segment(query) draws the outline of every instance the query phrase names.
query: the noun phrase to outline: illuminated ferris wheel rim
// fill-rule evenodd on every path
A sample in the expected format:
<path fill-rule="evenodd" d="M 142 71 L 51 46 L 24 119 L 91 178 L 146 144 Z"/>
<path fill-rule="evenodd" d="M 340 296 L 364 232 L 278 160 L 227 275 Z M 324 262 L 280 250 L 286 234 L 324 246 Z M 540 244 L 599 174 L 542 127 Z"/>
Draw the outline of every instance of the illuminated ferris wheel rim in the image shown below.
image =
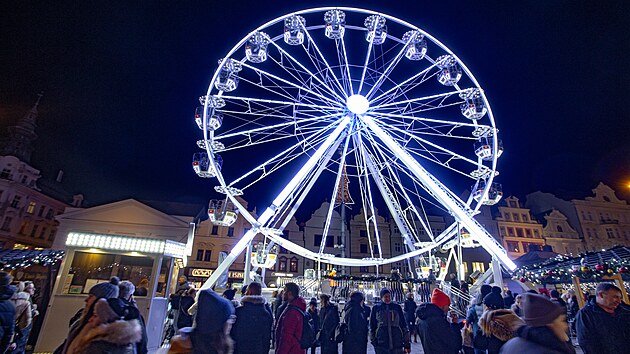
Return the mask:
<path fill-rule="evenodd" d="M 496 171 L 497 155 L 497 136 L 493 114 L 484 92 L 480 87 L 476 79 L 464 63 L 448 48 L 428 33 L 409 23 L 388 15 L 373 11 L 349 7 L 322 7 L 299 11 L 281 16 L 260 26 L 246 36 L 229 51 L 213 76 L 206 97 L 213 97 L 214 86 L 222 68 L 226 66 L 232 56 L 254 35 L 269 27 L 294 16 L 303 15 L 334 10 L 348 11 L 370 15 L 377 15 L 408 28 L 416 31 L 453 57 L 479 92 L 487 109 L 487 117 L 493 130 L 492 134 L 494 155 L 491 166 L 491 172 L 486 181 L 483 191 L 483 197 L 487 195 Z M 265 212 L 257 221 L 235 197 L 220 172 L 216 176 L 226 195 L 253 227 L 252 231 L 261 232 L 285 248 L 311 259 L 342 265 L 360 266 L 365 265 L 376 265 L 395 262 L 426 252 L 449 240 L 455 232 L 452 227 L 446 230 L 435 240 L 439 240 L 432 245 L 389 259 L 376 258 L 366 259 L 341 258 L 319 252 L 314 252 L 287 240 L 282 239 L 274 230 L 264 227 Z M 339 102 L 355 115 L 369 115 L 370 102 L 362 95 L 346 94 L 345 102 Z M 213 140 L 215 134 L 213 130 L 203 129 L 204 138 L 206 142 Z M 203 122 L 206 127 L 209 107 L 207 101 L 204 105 L 204 111 Z M 214 156 L 210 146 L 206 145 L 206 151 L 214 164 Z M 471 215 L 480 207 L 482 203 L 477 203 L 475 207 L 469 211 Z M 323 24 L 309 27 L 303 26 L 306 30 L 316 28 L 323 28 Z M 366 30 L 361 27 L 346 25 L 346 28 L 351 29 Z M 221 89 L 215 97 L 226 97 L 225 93 Z M 387 32 L 387 38 L 401 41 Z M 338 119 L 339 123 L 343 121 L 345 115 L 340 115 Z M 472 198 L 465 204 L 470 207 Z M 272 39 L 278 40 L 281 36 L 277 36 Z M 246 59 L 242 58 L 240 62 L 244 63 Z M 264 221 L 260 222 L 261 217 Z"/>

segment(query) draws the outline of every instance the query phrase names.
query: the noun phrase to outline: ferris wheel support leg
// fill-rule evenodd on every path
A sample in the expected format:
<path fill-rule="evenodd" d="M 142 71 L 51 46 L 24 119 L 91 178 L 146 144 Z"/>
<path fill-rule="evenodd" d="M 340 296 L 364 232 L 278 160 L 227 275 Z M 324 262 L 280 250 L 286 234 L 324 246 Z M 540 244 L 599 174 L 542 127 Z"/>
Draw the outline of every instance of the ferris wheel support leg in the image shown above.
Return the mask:
<path fill-rule="evenodd" d="M 503 281 L 502 272 L 499 261 L 496 256 L 493 256 L 491 265 L 493 274 L 493 279 L 496 286 L 503 288 Z"/>
<path fill-rule="evenodd" d="M 250 276 L 251 264 L 252 244 L 253 240 L 248 243 L 245 256 L 244 278 L 244 285 L 247 285 L 252 282 Z"/>
<path fill-rule="evenodd" d="M 373 118 L 367 115 L 359 117 L 370 129 L 411 171 L 425 186 L 441 204 L 448 208 L 452 214 L 479 242 L 491 255 L 496 256 L 503 266 L 512 271 L 517 267 L 508 256 L 504 248 L 470 215 L 470 211 L 460 202 L 452 194 L 446 187 L 421 166 L 419 162 L 414 158 L 375 122 Z"/>
<path fill-rule="evenodd" d="M 236 244 L 225 259 L 211 275 L 201 288 L 201 290 L 210 288 L 215 284 L 220 277 L 233 263 L 252 241 L 261 228 L 266 226 L 270 220 L 272 220 L 280 207 L 287 201 L 313 169 L 316 168 L 318 163 L 324 155 L 344 131 L 350 122 L 350 118 L 346 115 L 335 129 L 310 157 L 306 162 L 277 196 L 272 203 L 260 216 L 252 227 Z M 230 199 L 234 198 L 231 194 L 227 194 Z"/>

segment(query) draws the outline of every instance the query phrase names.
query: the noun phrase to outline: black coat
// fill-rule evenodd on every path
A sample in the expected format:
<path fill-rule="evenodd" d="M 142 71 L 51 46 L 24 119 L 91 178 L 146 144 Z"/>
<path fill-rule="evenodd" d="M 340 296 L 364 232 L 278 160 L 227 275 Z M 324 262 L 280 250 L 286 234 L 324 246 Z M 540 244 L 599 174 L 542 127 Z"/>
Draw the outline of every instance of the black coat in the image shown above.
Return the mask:
<path fill-rule="evenodd" d="M 628 353 L 630 350 L 630 307 L 623 304 L 619 305 L 615 311 L 615 315 L 613 316 L 607 313 L 593 301 L 589 303 L 577 313 L 576 320 L 576 328 L 578 341 L 585 354 L 604 353 Z"/>
<path fill-rule="evenodd" d="M 12 336 L 13 336 L 15 324 L 15 307 L 13 303 L 10 299 L 15 291 L 15 287 L 8 285 L 2 285 L 0 288 L 0 333 L 0 353 L 3 353 L 8 348 Z"/>
<path fill-rule="evenodd" d="M 188 311 L 195 301 L 195 298 L 191 296 L 181 296 L 179 299 L 179 309 L 178 307 L 179 314 L 177 320 L 177 328 L 191 327 L 193 324 L 193 317 L 188 312 Z"/>
<path fill-rule="evenodd" d="M 515 298 L 511 295 L 508 295 L 503 298 L 504 303 L 504 307 L 507 309 L 510 309 L 512 304 L 516 303 L 515 302 Z"/>
<path fill-rule="evenodd" d="M 367 338 L 368 334 L 369 312 L 366 313 L 365 309 L 361 304 L 354 301 L 350 301 L 345 305 L 344 312 L 344 321 L 347 325 L 348 330 L 343 342 L 343 353 L 358 354 L 363 354 L 367 352 Z"/>
<path fill-rule="evenodd" d="M 561 342 L 548 327 L 534 327 L 522 326 L 517 331 L 516 336 L 505 343 L 501 349 L 501 354 L 575 354 L 575 350 L 569 342 Z"/>
<path fill-rule="evenodd" d="M 384 349 L 392 348 L 399 350 L 408 344 L 408 327 L 402 309 L 398 304 L 394 303 L 386 304 L 381 302 L 374 305 L 370 317 L 370 340 L 375 348 Z M 390 341 L 390 329 L 391 331 L 391 344 Z"/>
<path fill-rule="evenodd" d="M 416 317 L 415 312 L 416 314 L 417 305 L 413 299 L 411 299 L 407 298 L 404 303 L 404 312 L 405 318 L 408 324 L 416 326 L 415 325 Z"/>
<path fill-rule="evenodd" d="M 148 337 L 146 327 L 146 323 L 144 317 L 141 315 L 139 315 L 138 320 L 141 327 L 141 340 L 135 344 L 135 354 L 148 354 Z M 123 299 L 121 299 L 125 304 L 129 306 L 133 306 L 137 308 L 136 304 Z"/>
<path fill-rule="evenodd" d="M 270 348 L 271 334 L 273 319 L 270 308 L 266 303 L 264 296 L 248 295 L 241 299 L 241 306 L 235 309 L 236 320 L 231 329 L 231 336 L 234 341 L 234 354 L 257 354 L 268 353 Z"/>
<path fill-rule="evenodd" d="M 457 354 L 462 346 L 461 325 L 448 323 L 445 312 L 432 303 L 424 303 L 419 305 L 416 313 L 418 320 L 418 332 L 425 353 Z"/>
<path fill-rule="evenodd" d="M 340 321 L 338 306 L 329 303 L 327 306 L 321 308 L 319 312 L 320 324 L 320 331 L 319 338 L 322 354 L 331 353 L 337 353 L 337 349 L 338 345 L 335 341 L 335 330 Z"/>

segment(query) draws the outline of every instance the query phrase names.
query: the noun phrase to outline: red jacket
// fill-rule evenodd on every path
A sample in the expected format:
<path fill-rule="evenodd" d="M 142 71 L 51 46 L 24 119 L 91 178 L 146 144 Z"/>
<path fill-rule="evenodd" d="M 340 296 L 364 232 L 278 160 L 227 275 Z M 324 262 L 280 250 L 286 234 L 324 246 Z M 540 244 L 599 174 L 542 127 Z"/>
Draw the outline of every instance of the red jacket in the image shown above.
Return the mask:
<path fill-rule="evenodd" d="M 302 335 L 303 317 L 299 312 L 291 308 L 292 305 L 306 311 L 306 305 L 305 300 L 301 297 L 297 297 L 288 304 L 278 320 L 275 331 L 276 345 L 275 354 L 306 354 L 306 350 L 301 349 L 300 344 L 300 340 Z"/>

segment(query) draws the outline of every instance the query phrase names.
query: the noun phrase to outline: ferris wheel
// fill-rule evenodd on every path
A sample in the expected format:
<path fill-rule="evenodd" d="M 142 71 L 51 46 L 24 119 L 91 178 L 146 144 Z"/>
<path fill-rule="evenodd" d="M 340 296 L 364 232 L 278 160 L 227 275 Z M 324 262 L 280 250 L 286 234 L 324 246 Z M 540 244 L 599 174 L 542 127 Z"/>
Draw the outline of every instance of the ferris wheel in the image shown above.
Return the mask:
<path fill-rule="evenodd" d="M 197 145 L 204 150 L 193 157 L 193 166 L 198 175 L 217 180 L 215 190 L 225 195 L 222 209 L 214 207 L 213 221 L 226 224 L 222 216 L 234 218 L 236 211 L 252 225 L 213 275 L 222 273 L 260 232 L 284 248 L 316 261 L 345 266 L 371 266 L 397 262 L 420 255 L 453 240 L 461 227 L 467 231 L 474 243 L 483 247 L 510 271 L 516 267 L 503 248 L 474 218 L 481 205 L 497 203 L 503 193 L 495 181 L 497 161 L 503 150 L 492 112 L 484 91 L 465 64 L 448 48 L 422 29 L 394 17 L 372 11 L 354 8 L 327 7 L 304 10 L 279 17 L 253 30 L 220 59 L 207 91 L 195 113 L 195 118 L 203 134 Z M 341 257 L 325 253 L 324 240 L 329 232 L 335 209 L 351 203 L 354 211 L 363 211 L 366 236 L 370 246 L 368 255 Z M 320 250 L 311 250 L 283 238 L 281 233 L 308 197 L 330 200 Z M 386 208 L 405 241 L 402 255 L 385 258 L 376 218 L 378 208 Z M 273 193 L 269 206 L 258 216 L 252 215 L 237 197 L 251 193 Z M 456 221 L 437 236 L 432 232 L 428 219 L 428 211 L 438 209 L 451 215 Z M 466 188 L 472 188 L 467 198 L 459 197 Z M 216 281 L 211 277 L 206 285 Z"/>

